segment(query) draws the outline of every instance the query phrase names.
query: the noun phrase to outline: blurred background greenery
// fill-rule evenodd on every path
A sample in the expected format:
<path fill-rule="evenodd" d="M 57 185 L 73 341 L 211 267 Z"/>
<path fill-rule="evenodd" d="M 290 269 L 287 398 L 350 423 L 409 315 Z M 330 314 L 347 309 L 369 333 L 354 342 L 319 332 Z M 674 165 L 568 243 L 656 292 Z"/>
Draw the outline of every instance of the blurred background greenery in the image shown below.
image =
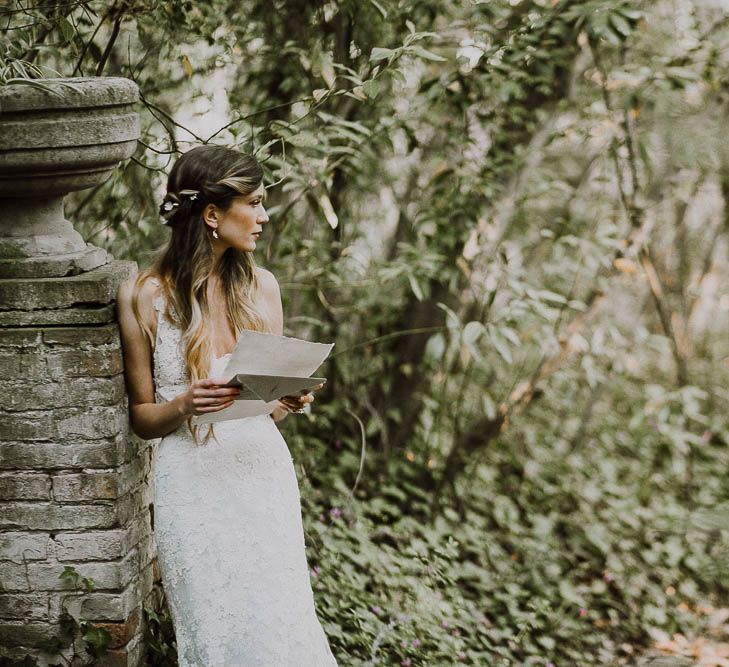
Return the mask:
<path fill-rule="evenodd" d="M 137 154 L 100 187 L 67 199 L 67 214 L 88 241 L 145 265 L 168 236 L 157 215 L 167 169 L 179 153 L 206 141 L 254 152 L 266 167 L 271 224 L 266 226 L 256 259 L 276 274 L 283 290 L 286 334 L 337 343 L 312 415 L 281 422 L 299 473 L 312 577 L 319 613 L 341 665 L 611 665 L 637 663 L 652 638 L 697 633 L 724 602 L 729 588 L 729 282 L 729 151 L 725 140 L 729 82 L 729 2 L 586 0 L 213 0 L 202 2 L 16 0 L 1 7 L 0 79 L 44 76 L 127 76 L 140 84 L 143 131 Z M 170 625 L 160 598 L 149 610 L 149 664 L 175 665 Z"/>

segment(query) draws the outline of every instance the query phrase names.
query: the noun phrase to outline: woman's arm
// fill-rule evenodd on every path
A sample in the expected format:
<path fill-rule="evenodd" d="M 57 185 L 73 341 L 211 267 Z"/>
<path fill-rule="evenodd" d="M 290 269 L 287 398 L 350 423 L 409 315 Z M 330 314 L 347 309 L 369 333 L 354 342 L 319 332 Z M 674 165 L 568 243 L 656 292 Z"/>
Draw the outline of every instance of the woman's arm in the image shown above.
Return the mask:
<path fill-rule="evenodd" d="M 225 380 L 206 379 L 195 382 L 189 390 L 168 402 L 155 403 L 152 348 L 133 312 L 132 300 L 135 278 L 131 278 L 120 286 L 117 298 L 118 318 L 120 326 L 126 386 L 129 399 L 130 420 L 132 428 L 139 437 L 149 439 L 161 437 L 175 430 L 192 415 L 214 412 L 229 406 L 240 389 L 219 387 Z M 154 301 L 158 288 L 150 281 L 146 281 L 139 292 L 138 303 L 141 318 L 154 335 L 156 329 L 156 313 Z"/>
<path fill-rule="evenodd" d="M 263 307 L 271 327 L 271 332 L 277 335 L 283 335 L 283 313 L 282 302 L 279 285 L 274 275 L 269 271 L 260 267 L 256 267 L 257 275 L 259 280 L 262 297 Z M 285 418 L 290 412 L 302 408 L 307 404 L 313 402 L 314 398 L 313 394 L 309 393 L 303 396 L 285 397 L 279 401 L 279 405 L 271 414 L 271 418 L 275 421 L 279 421 Z"/>

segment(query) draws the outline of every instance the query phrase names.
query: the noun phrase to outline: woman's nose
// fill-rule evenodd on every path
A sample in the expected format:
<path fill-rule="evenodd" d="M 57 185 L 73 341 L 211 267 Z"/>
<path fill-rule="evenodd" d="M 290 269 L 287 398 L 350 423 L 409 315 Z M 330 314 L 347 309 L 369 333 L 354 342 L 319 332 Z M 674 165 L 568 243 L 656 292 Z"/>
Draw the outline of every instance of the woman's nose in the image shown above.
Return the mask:
<path fill-rule="evenodd" d="M 264 207 L 262 205 L 261 208 L 261 214 L 258 219 L 259 224 L 263 224 L 269 221 L 269 218 L 267 213 Z"/>

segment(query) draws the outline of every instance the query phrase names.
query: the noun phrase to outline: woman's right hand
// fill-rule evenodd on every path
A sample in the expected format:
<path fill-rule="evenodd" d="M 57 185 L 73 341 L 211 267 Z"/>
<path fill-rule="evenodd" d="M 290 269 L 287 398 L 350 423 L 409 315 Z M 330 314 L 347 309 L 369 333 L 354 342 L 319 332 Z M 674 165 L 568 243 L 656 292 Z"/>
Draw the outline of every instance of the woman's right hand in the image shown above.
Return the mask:
<path fill-rule="evenodd" d="M 240 387 L 226 387 L 228 380 L 223 378 L 208 378 L 194 381 L 188 390 L 178 397 L 178 408 L 183 416 L 201 415 L 219 411 L 232 405 L 235 398 L 240 394 Z"/>

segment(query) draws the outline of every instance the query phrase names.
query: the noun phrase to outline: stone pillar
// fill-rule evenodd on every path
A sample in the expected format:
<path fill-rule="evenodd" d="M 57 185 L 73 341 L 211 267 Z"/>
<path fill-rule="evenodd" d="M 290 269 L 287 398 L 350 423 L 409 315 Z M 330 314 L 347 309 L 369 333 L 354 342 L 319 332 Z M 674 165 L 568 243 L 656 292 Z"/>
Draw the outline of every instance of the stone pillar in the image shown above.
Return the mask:
<path fill-rule="evenodd" d="M 63 215 L 63 195 L 103 182 L 118 162 L 132 154 L 139 134 L 136 85 L 126 79 L 102 78 L 49 81 L 50 92 L 26 85 L 0 86 L 0 376 L 3 386 L 0 408 L 0 661 L 4 664 L 87 664 L 132 666 L 142 664 L 142 600 L 152 587 L 152 547 L 147 479 L 150 462 L 149 447 L 129 434 L 120 344 L 114 304 L 118 284 L 135 270 L 135 263 L 115 261 L 102 250 L 86 244 Z"/>

